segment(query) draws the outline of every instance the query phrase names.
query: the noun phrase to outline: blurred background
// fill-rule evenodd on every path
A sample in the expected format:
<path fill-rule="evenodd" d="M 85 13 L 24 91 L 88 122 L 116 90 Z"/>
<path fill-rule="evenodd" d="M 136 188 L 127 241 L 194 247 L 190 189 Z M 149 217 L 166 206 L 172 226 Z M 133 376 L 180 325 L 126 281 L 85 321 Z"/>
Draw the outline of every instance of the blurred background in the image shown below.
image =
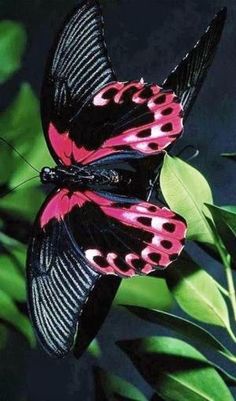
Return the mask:
<path fill-rule="evenodd" d="M 189 143 L 199 149 L 200 155 L 190 163 L 204 174 L 211 186 L 216 205 L 235 204 L 235 165 L 233 161 L 224 159 L 219 155 L 224 152 L 236 152 L 235 128 L 236 124 L 236 54 L 235 50 L 236 36 L 236 0 L 103 0 L 106 42 L 114 68 L 120 80 L 139 79 L 144 76 L 145 81 L 161 83 L 180 60 L 192 47 L 204 31 L 218 9 L 228 6 L 228 17 L 222 39 L 212 67 L 185 127 L 185 134 L 175 147 L 175 154 Z M 157 328 L 142 321 L 118 307 L 113 307 L 98 336 L 101 355 L 98 360 L 91 352 L 86 354 L 78 361 L 71 356 L 61 361 L 51 359 L 41 349 L 31 347 L 34 341 L 28 321 L 23 318 L 25 311 L 22 283 L 16 280 L 10 290 L 8 276 L 8 295 L 12 293 L 14 303 L 5 298 L 0 305 L 0 309 L 9 308 L 11 319 L 5 317 L 0 310 L 0 401 L 78 401 L 91 401 L 95 400 L 92 369 L 94 365 L 99 365 L 131 381 L 149 396 L 153 393 L 132 366 L 130 362 L 115 345 L 115 340 L 156 334 Z M 22 64 L 13 75 L 0 77 L 0 104 L 2 112 L 0 118 L 1 136 L 10 139 L 15 138 L 14 144 L 39 168 L 50 160 L 44 147 L 38 112 L 38 100 L 47 54 L 55 34 L 65 16 L 76 3 L 72 0 L 10 0 L 6 2 L 0 1 L 1 20 L 12 20 L 22 24 L 26 32 L 26 36 L 21 32 L 21 46 L 17 41 L 10 46 L 22 47 Z M 25 247 L 17 242 L 26 243 L 30 225 L 43 198 L 42 192 L 32 204 L 32 187 L 24 187 L 17 195 L 6 197 L 1 206 L 0 221 L 2 230 L 0 239 L 6 249 L 15 249 L 14 258 L 23 266 Z M 11 183 L 18 184 L 22 179 L 35 175 L 13 152 L 10 160 L 1 144 L 0 163 L 1 190 L 6 187 L 4 179 L 8 174 Z M 159 283 L 155 299 L 149 299 L 149 295 L 138 286 L 133 286 L 129 298 L 167 310 L 174 310 L 171 297 L 164 283 Z M 116 303 L 127 301 L 128 290 L 125 284 Z M 0 28 L 0 43 L 6 29 L 10 28 L 6 25 Z M 209 268 L 213 271 L 215 264 L 207 260 Z M 206 256 L 202 254 L 202 262 L 206 263 Z M 163 329 L 159 329 L 158 334 L 167 332 Z M 200 253 L 192 246 L 191 253 L 196 252 Z M 7 240 L 13 237 L 16 243 Z M 13 294 L 17 287 L 18 295 Z M 6 259 L 0 259 L 2 264 Z"/>

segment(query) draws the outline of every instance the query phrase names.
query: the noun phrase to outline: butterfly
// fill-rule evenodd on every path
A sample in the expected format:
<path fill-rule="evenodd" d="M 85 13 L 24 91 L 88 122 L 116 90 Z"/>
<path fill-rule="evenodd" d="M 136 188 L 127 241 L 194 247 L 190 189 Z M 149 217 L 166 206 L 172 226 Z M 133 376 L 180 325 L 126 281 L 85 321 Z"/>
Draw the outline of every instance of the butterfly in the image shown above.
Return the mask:
<path fill-rule="evenodd" d="M 165 268 L 179 256 L 184 246 L 187 228 L 185 220 L 165 207 L 147 201 L 146 187 L 150 176 L 146 169 L 146 160 L 157 167 L 163 154 L 182 134 L 183 123 L 197 95 L 212 59 L 223 28 L 226 12 L 221 10 L 196 46 L 170 75 L 161 87 L 154 83 L 145 83 L 142 79 L 124 82 L 117 80 L 109 59 L 104 39 L 101 9 L 97 0 L 84 0 L 67 18 L 55 41 L 49 56 L 42 88 L 41 101 L 42 124 L 48 146 L 57 166 L 43 168 L 39 176 L 43 184 L 54 184 L 55 188 L 47 198 L 36 218 L 27 257 L 27 282 L 29 311 L 39 341 L 49 354 L 58 357 L 63 357 L 71 350 L 77 337 L 81 353 L 96 333 L 108 311 L 122 278 L 149 274 L 156 270 Z"/>

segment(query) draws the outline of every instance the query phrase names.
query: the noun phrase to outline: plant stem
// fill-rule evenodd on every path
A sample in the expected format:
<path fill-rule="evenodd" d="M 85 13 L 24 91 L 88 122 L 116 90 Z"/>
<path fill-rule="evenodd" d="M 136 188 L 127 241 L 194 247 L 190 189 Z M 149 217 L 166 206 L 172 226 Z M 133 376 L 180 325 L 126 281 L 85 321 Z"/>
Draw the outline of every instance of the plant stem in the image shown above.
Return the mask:
<path fill-rule="evenodd" d="M 235 343 L 236 343 L 236 338 L 229 324 L 226 328 L 227 328 L 227 331 L 230 336 Z"/>
<path fill-rule="evenodd" d="M 229 298 L 229 291 L 222 286 L 215 278 L 214 280 L 218 288 L 225 296 Z"/>
<path fill-rule="evenodd" d="M 226 254 L 220 244 L 217 244 L 217 247 L 223 263 L 225 268 L 227 282 L 228 284 L 229 296 L 231 303 L 235 321 L 236 319 L 236 293 L 233 279 L 233 275 L 231 267 L 231 259 L 230 255 Z"/>

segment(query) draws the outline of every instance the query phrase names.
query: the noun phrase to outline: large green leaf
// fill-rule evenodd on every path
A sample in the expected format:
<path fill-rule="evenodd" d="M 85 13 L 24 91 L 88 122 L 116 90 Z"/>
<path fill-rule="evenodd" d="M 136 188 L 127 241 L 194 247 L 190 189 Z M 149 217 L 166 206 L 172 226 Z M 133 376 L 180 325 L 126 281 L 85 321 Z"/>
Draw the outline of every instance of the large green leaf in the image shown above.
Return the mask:
<path fill-rule="evenodd" d="M 30 186 L 26 184 L 27 185 L 15 191 L 0 199 L 0 209 L 8 212 L 14 215 L 18 215 L 22 218 L 24 218 L 30 221 L 34 220 L 37 213 L 45 198 L 45 196 L 39 188 L 35 188 Z"/>
<path fill-rule="evenodd" d="M 173 299 L 167 286 L 165 280 L 153 277 L 135 277 L 129 279 L 123 280 L 114 301 L 115 304 L 137 305 L 142 306 L 149 308 L 154 308 L 164 310 L 168 310 L 171 306 Z"/>
<path fill-rule="evenodd" d="M 153 386 L 157 393 L 167 401 L 227 401 L 233 401 L 233 397 L 218 372 L 211 366 L 203 355 L 190 345 L 180 340 L 168 337 L 148 337 L 150 338 L 120 341 L 118 343 L 119 347 L 129 356 L 136 367 L 148 383 Z"/>
<path fill-rule="evenodd" d="M 199 171 L 189 165 L 176 157 L 172 157 L 166 154 L 164 160 L 163 167 L 161 171 L 160 178 L 161 191 L 167 203 L 171 209 L 178 213 L 186 219 L 188 226 L 188 238 L 194 240 L 207 243 L 214 244 L 214 237 L 203 213 L 204 203 L 213 203 L 211 190 L 205 178 L 201 175 Z"/>
<path fill-rule="evenodd" d="M 21 302 L 25 302 L 26 298 L 25 281 L 23 276 L 16 267 L 12 258 L 6 255 L 0 255 L 0 289 L 3 290 L 7 294 L 14 300 Z"/>
<path fill-rule="evenodd" d="M 7 80 L 14 73 L 21 67 L 21 60 L 23 53 L 25 49 L 26 41 L 26 34 L 25 30 L 21 24 L 11 21 L 6 20 L 0 22 L 0 61 L 1 59 L 0 68 L 0 84 Z"/>
<path fill-rule="evenodd" d="M 182 309 L 191 316 L 203 322 L 229 328 L 229 318 L 226 304 L 215 282 L 211 276 L 191 259 L 187 254 L 183 253 L 181 258 L 174 262 L 171 268 L 167 270 L 166 274 L 167 284 L 172 294 Z"/>
<path fill-rule="evenodd" d="M 96 391 L 96 401 L 119 401 L 117 400 L 123 401 L 127 400 L 132 401 L 147 401 L 146 397 L 133 385 L 117 376 L 110 373 L 106 372 L 100 368 L 96 368 L 94 372 L 95 373 Z"/>
<path fill-rule="evenodd" d="M 39 103 L 29 84 L 23 83 L 15 100 L 4 113 L 1 114 L 0 121 L 0 132 L 1 136 L 17 149 L 32 165 L 39 169 L 46 165 L 51 165 L 52 161 L 48 151 L 42 131 L 39 108 Z M 14 173 L 11 174 L 10 186 L 14 187 L 23 181 L 32 177 L 37 173 L 14 152 L 9 149 L 10 159 L 11 163 L 14 167 Z M 38 180 L 31 181 L 31 186 L 38 185 Z"/>
<path fill-rule="evenodd" d="M 35 344 L 35 338 L 33 332 L 32 327 L 28 318 L 19 311 L 14 303 L 10 297 L 4 291 L 0 290 L 0 319 L 4 320 L 12 325 L 24 335 L 32 346 L 36 345 Z"/>
<path fill-rule="evenodd" d="M 190 321 L 174 315 L 172 314 L 157 310 L 152 310 L 141 307 L 131 306 L 127 306 L 128 310 L 136 315 L 142 319 L 151 323 L 157 324 L 168 329 L 172 330 L 181 335 L 197 343 L 202 346 L 209 348 L 215 351 L 220 353 L 233 361 L 236 361 L 236 357 L 215 337 L 210 333 L 196 324 Z"/>

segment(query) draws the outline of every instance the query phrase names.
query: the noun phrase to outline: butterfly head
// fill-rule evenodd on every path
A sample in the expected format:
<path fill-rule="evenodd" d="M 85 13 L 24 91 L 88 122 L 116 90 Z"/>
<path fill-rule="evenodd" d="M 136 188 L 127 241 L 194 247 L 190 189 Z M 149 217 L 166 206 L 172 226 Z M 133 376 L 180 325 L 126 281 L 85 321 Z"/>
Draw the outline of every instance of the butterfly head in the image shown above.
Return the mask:
<path fill-rule="evenodd" d="M 42 183 L 56 182 L 54 181 L 57 179 L 57 175 L 55 169 L 53 168 L 45 167 L 41 170 L 40 174 L 40 178 Z"/>

